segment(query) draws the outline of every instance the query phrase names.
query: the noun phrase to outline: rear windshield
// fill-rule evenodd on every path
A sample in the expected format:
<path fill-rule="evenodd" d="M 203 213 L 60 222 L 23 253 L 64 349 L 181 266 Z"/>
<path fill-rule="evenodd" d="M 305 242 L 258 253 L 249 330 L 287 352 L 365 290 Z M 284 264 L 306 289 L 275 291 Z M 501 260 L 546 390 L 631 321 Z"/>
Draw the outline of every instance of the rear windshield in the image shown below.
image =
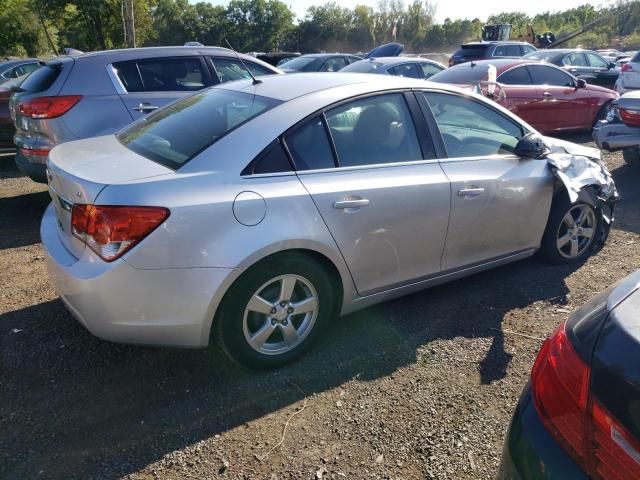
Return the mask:
<path fill-rule="evenodd" d="M 53 84 L 58 77 L 62 69 L 62 65 L 59 63 L 54 64 L 47 64 L 31 73 L 20 86 L 26 93 L 39 93 L 48 90 Z"/>
<path fill-rule="evenodd" d="M 368 73 L 373 71 L 380 67 L 383 64 L 379 62 L 374 62 L 367 60 L 360 60 L 362 61 L 357 61 L 341 69 L 341 72 L 347 72 Z"/>
<path fill-rule="evenodd" d="M 440 83 L 444 83 L 466 85 L 474 84 L 487 79 L 488 66 L 484 66 L 467 64 L 463 64 L 442 71 L 430 77 L 429 81 Z"/>
<path fill-rule="evenodd" d="M 480 57 L 484 56 L 485 52 L 489 45 L 464 45 L 454 53 L 454 56 L 461 57 Z"/>
<path fill-rule="evenodd" d="M 218 88 L 212 88 L 182 99 L 131 125 L 116 136 L 123 145 L 143 156 L 173 169 L 179 168 L 196 155 L 217 141 L 232 130 L 283 102 L 270 98 Z"/>

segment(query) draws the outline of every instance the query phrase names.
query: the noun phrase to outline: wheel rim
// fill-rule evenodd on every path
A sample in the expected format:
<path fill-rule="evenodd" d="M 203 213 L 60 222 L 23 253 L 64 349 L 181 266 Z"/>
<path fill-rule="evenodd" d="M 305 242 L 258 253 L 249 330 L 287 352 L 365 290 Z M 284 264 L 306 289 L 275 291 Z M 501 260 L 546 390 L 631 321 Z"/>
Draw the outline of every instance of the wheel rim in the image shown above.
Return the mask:
<path fill-rule="evenodd" d="M 574 206 L 566 213 L 561 222 L 558 231 L 556 244 L 558 251 L 564 258 L 573 259 L 579 257 L 591 244 L 594 238 L 595 233 L 596 219 L 595 213 L 592 207 L 583 204 Z"/>
<path fill-rule="evenodd" d="M 317 317 L 319 304 L 317 293 L 312 283 L 303 277 L 292 274 L 285 274 L 273 278 L 258 288 L 250 298 L 245 308 L 243 323 L 243 328 L 246 341 L 257 352 L 268 355 L 276 355 L 285 353 L 295 348 L 306 338 L 313 328 Z"/>

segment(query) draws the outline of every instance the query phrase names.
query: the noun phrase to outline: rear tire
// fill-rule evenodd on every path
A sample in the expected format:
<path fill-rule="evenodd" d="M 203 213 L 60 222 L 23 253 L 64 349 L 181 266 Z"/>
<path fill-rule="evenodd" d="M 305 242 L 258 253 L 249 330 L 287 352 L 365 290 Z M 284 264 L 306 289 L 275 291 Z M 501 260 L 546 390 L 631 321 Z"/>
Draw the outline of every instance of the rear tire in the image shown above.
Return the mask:
<path fill-rule="evenodd" d="M 593 206 L 579 201 L 575 203 L 570 202 L 566 192 L 559 192 L 553 201 L 547 225 L 543 236 L 540 254 L 551 264 L 568 264 L 581 262 L 591 254 L 595 246 L 597 237 L 600 233 L 600 227 L 601 217 L 599 213 Z"/>
<path fill-rule="evenodd" d="M 623 158 L 627 164 L 636 165 L 640 165 L 640 149 L 637 147 L 628 148 L 623 150 Z"/>
<path fill-rule="evenodd" d="M 325 267 L 304 254 L 296 253 L 283 253 L 267 258 L 249 269 L 232 285 L 222 301 L 215 319 L 214 332 L 216 342 L 232 360 L 244 366 L 257 369 L 277 368 L 291 362 L 307 351 L 318 338 L 329 323 L 334 313 L 336 299 L 330 275 Z"/>

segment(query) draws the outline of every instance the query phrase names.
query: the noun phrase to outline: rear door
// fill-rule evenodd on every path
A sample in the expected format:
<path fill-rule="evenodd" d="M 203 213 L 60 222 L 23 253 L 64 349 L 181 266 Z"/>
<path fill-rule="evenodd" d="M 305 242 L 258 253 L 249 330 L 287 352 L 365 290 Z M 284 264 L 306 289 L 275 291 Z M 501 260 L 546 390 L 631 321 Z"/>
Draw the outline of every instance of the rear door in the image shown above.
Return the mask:
<path fill-rule="evenodd" d="M 311 195 L 321 215 L 332 234 L 350 270 L 359 294 L 366 295 L 409 283 L 439 273 L 449 216 L 449 183 L 435 156 L 434 148 L 413 94 L 399 92 L 356 98 L 330 109 L 299 126 L 285 136 L 286 145 L 294 161 L 300 180 Z"/>
<path fill-rule="evenodd" d="M 506 95 L 505 102 L 505 106 L 511 111 L 536 128 L 544 130 L 544 126 L 548 118 L 548 108 L 542 100 L 542 95 L 541 88 L 533 84 L 533 82 L 526 65 L 522 65 L 509 69 L 498 76 L 497 82 L 501 84 Z"/>
<path fill-rule="evenodd" d="M 119 62 L 113 64 L 114 71 L 123 87 L 123 91 L 119 92 L 121 97 L 133 119 L 140 118 L 157 109 L 191 93 L 206 87 L 212 84 L 211 76 L 202 56 L 185 56 L 184 57 L 156 58 Z"/>
<path fill-rule="evenodd" d="M 544 112 L 544 131 L 580 129 L 590 127 L 595 114 L 592 99 L 587 89 L 577 87 L 575 79 L 562 70 L 550 65 L 528 65 L 528 69 L 535 85 L 540 86 L 542 96 L 540 105 Z"/>
<path fill-rule="evenodd" d="M 446 242 L 442 260 L 442 271 L 453 270 L 538 248 L 547 222 L 553 190 L 553 177 L 545 160 L 520 158 L 514 154 L 515 146 L 524 133 L 520 125 L 486 103 L 458 94 L 439 92 L 425 92 L 421 102 L 427 115 L 433 115 L 440 131 L 448 157 L 439 161 L 451 184 L 451 211 Z"/>

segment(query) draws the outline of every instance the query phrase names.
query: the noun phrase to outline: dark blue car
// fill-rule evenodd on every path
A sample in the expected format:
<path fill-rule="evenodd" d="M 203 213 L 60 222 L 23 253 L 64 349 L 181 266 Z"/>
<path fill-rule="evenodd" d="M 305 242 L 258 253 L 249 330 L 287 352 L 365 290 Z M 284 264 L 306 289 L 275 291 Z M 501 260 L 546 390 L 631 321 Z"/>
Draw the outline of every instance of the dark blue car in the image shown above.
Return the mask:
<path fill-rule="evenodd" d="M 633 480 L 640 478 L 640 270 L 598 295 L 571 315 L 543 345 L 534 364 L 530 380 L 521 397 L 512 420 L 505 444 L 498 479 L 574 479 Z"/>

